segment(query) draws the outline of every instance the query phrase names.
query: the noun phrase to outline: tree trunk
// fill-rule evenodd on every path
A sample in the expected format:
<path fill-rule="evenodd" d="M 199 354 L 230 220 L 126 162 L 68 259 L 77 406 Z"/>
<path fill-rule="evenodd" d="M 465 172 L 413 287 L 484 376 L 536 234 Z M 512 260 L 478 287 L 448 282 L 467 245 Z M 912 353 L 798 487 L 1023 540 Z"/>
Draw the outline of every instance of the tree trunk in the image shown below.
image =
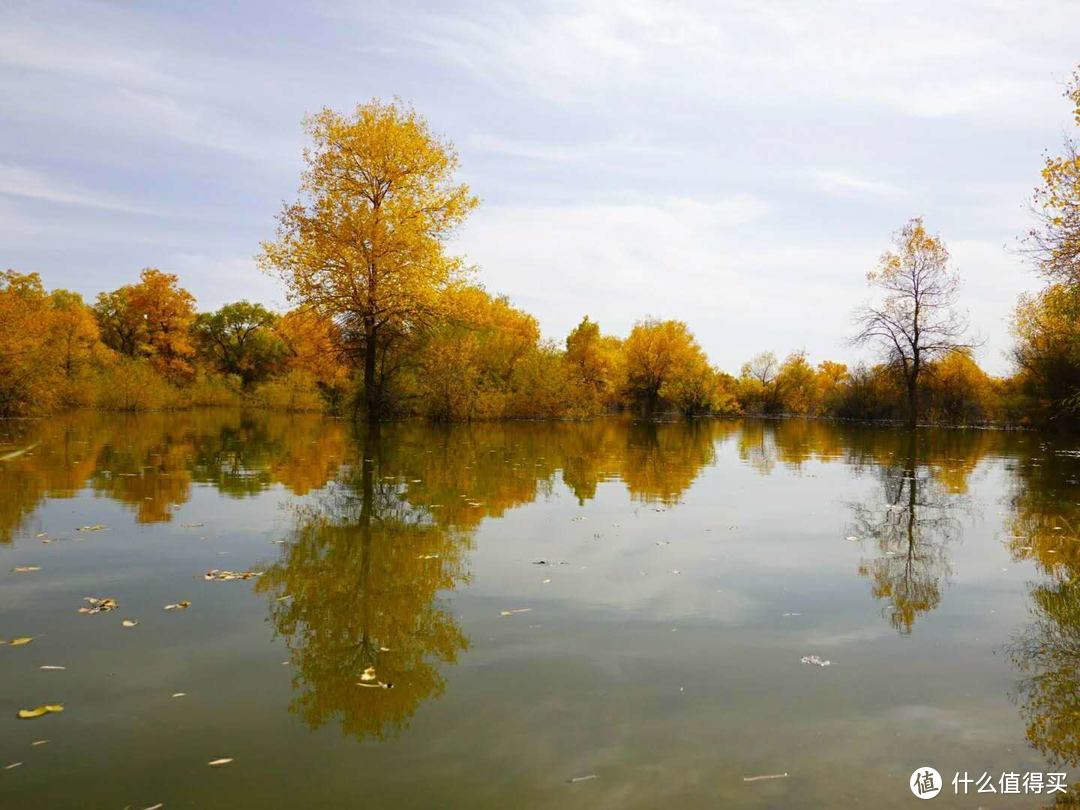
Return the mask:
<path fill-rule="evenodd" d="M 364 374 L 363 382 L 366 413 L 366 418 L 369 424 L 377 423 L 381 415 L 381 392 L 377 372 L 377 328 L 372 318 L 366 318 L 365 323 L 365 341 Z"/>
<path fill-rule="evenodd" d="M 907 420 L 907 427 L 911 430 L 915 430 L 918 422 L 918 381 L 916 375 L 911 375 L 907 382 L 907 403 L 908 407 Z"/>

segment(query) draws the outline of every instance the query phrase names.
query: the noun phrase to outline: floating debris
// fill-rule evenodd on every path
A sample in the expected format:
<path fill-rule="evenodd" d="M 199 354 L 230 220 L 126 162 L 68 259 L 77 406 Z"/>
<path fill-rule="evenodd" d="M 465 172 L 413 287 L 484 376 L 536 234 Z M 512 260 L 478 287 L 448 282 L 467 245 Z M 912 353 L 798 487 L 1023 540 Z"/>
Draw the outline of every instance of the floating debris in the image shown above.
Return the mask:
<path fill-rule="evenodd" d="M 84 600 L 90 604 L 90 607 L 80 607 L 78 612 L 85 614 L 93 614 L 115 610 L 118 606 L 116 600 L 110 597 L 101 598 L 93 597 L 85 597 Z"/>
<path fill-rule="evenodd" d="M 801 657 L 801 663 L 810 664 L 822 667 L 827 667 L 831 665 L 831 661 L 823 659 L 816 655 L 810 655 Z"/>
<path fill-rule="evenodd" d="M 747 777 L 743 777 L 743 782 L 754 782 L 758 781 L 779 779 L 784 778 L 788 778 L 789 774 L 786 772 L 782 773 L 760 775 Z"/>
<path fill-rule="evenodd" d="M 102 524 L 94 524 L 76 528 L 76 531 L 81 532 L 94 532 L 106 530 L 108 528 Z"/>
<path fill-rule="evenodd" d="M 50 741 L 47 739 L 43 739 L 41 740 L 34 741 L 30 744 L 33 746 L 38 746 L 43 745 L 48 743 Z"/>
<path fill-rule="evenodd" d="M 191 602 L 187 600 L 183 600 L 177 603 L 169 604 L 164 606 L 164 610 L 175 610 L 184 609 L 188 608 L 191 604 Z"/>
<path fill-rule="evenodd" d="M 361 680 L 366 682 L 373 681 L 377 680 L 377 677 L 375 668 L 369 665 L 364 671 L 361 676 Z"/>
<path fill-rule="evenodd" d="M 186 693 L 182 692 L 176 692 L 171 695 L 172 698 L 180 698 L 186 696 Z"/>
<path fill-rule="evenodd" d="M 234 761 L 233 758 L 220 758 L 212 760 L 207 764 L 211 767 L 218 767 L 226 765 Z"/>
<path fill-rule="evenodd" d="M 66 666 L 51 665 L 42 665 L 39 669 L 46 671 L 66 671 Z"/>
<path fill-rule="evenodd" d="M 251 579 L 262 575 L 263 571 L 247 571 L 237 572 L 225 570 L 211 569 L 204 574 L 204 580 L 209 581 L 216 580 L 220 581 L 243 580 Z"/>
<path fill-rule="evenodd" d="M 142 809 L 144 810 L 162 810 L 165 806 L 162 802 L 154 805 Z"/>
<path fill-rule="evenodd" d="M 521 608 L 517 609 L 504 610 L 499 614 L 504 617 L 522 613 L 531 612 L 532 608 Z"/>
<path fill-rule="evenodd" d="M 65 707 L 61 704 L 49 704 L 36 707 L 32 709 L 22 709 L 18 711 L 17 716 L 21 719 L 30 719 L 40 717 L 50 713 L 63 712 Z"/>
<path fill-rule="evenodd" d="M 197 523 L 185 523 L 180 526 L 183 528 L 196 528 L 205 527 L 205 523 L 199 522 Z"/>
<path fill-rule="evenodd" d="M 589 774 L 587 775 L 573 777 L 567 780 L 571 784 L 588 781 L 600 778 L 595 774 Z"/>
<path fill-rule="evenodd" d="M 783 617 L 798 617 L 802 615 L 801 613 L 797 612 L 789 612 L 783 614 Z"/>
<path fill-rule="evenodd" d="M 26 573 L 35 572 L 41 570 L 40 566 L 17 566 L 12 569 L 12 572 L 17 573 Z"/>
<path fill-rule="evenodd" d="M 126 628 L 131 628 L 136 626 L 139 624 L 138 620 L 128 619 L 124 619 L 122 622 L 122 626 Z"/>
<path fill-rule="evenodd" d="M 8 641 L 0 640 L 0 645 L 21 646 L 30 643 L 33 639 L 33 637 L 19 637 Z"/>
<path fill-rule="evenodd" d="M 2 769 L 7 770 L 11 770 L 21 766 L 24 763 L 20 762 L 14 762 L 7 765 Z"/>

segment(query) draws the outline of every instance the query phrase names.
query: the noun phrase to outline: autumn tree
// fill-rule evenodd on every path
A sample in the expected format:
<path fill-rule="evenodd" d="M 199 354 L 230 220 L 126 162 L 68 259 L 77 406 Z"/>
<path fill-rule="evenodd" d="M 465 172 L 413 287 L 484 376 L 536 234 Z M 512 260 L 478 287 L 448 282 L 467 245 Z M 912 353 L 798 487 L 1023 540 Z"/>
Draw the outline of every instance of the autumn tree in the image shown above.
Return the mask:
<path fill-rule="evenodd" d="M 626 368 L 627 391 L 630 399 L 648 414 L 655 413 L 662 400 L 675 396 L 682 400 L 676 407 L 694 410 L 703 403 L 696 401 L 704 369 L 711 371 L 704 353 L 685 323 L 679 321 L 650 319 L 636 323 L 623 345 Z M 694 396 L 688 396 L 685 388 L 692 384 L 695 390 Z"/>
<path fill-rule="evenodd" d="M 1053 282 L 1063 282 L 1071 286 L 1080 286 L 1080 143 L 1066 135 L 1063 155 L 1046 155 L 1042 172 L 1042 184 L 1034 191 L 1033 208 L 1039 223 L 1026 234 L 1025 247 L 1038 270 Z M 1073 114 L 1075 122 L 1080 126 L 1080 68 L 1067 84 L 1064 95 L 1074 105 Z"/>
<path fill-rule="evenodd" d="M 269 377 L 286 348 L 274 329 L 278 317 L 260 304 L 240 301 L 223 306 L 215 312 L 198 314 L 192 329 L 201 349 L 219 371 L 239 377 L 245 391 Z"/>
<path fill-rule="evenodd" d="M 566 338 L 564 359 L 568 370 L 572 392 L 577 407 L 585 414 L 595 414 L 614 404 L 623 377 L 622 346 L 618 338 L 602 335 L 599 324 L 585 316 Z"/>
<path fill-rule="evenodd" d="M 141 316 L 133 307 L 130 299 L 131 285 L 126 285 L 110 292 L 102 292 L 98 294 L 93 309 L 97 321 L 102 342 L 110 348 L 119 353 L 132 358 L 139 356 L 145 333 L 145 323 Z"/>
<path fill-rule="evenodd" d="M 0 416 L 12 416 L 49 408 L 54 396 L 54 384 L 57 378 L 57 363 L 49 342 L 52 312 L 39 275 L 35 273 L 23 274 L 10 269 L 0 274 Z"/>
<path fill-rule="evenodd" d="M 949 268 L 949 253 L 940 237 L 927 233 L 921 218 L 914 218 L 893 235 L 894 249 L 883 254 L 876 269 L 867 274 L 867 282 L 881 292 L 881 299 L 858 308 L 855 318 L 858 330 L 853 339 L 855 344 L 872 346 L 880 350 L 884 358 L 902 378 L 906 394 L 908 427 L 914 428 L 919 420 L 919 384 L 927 364 L 954 349 L 971 348 L 973 344 L 965 339 L 968 326 L 966 318 L 955 309 L 960 283 L 958 275 Z"/>
<path fill-rule="evenodd" d="M 172 379 L 189 379 L 194 372 L 195 348 L 190 331 L 195 318 L 195 300 L 191 293 L 179 286 L 178 277 L 155 268 L 146 268 L 140 272 L 140 281 L 99 295 L 94 308 L 103 343 L 126 356 L 147 358 L 157 372 Z"/>
<path fill-rule="evenodd" d="M 1063 283 L 1053 283 L 1037 294 L 1022 296 L 1015 311 L 1013 326 L 1015 341 L 1012 357 L 1018 368 L 1020 383 L 1029 401 L 1029 408 L 1039 416 L 1051 420 L 1080 410 L 1080 288 L 1073 288 Z"/>
<path fill-rule="evenodd" d="M 382 409 L 384 375 L 379 372 L 380 356 L 402 334 L 428 325 L 440 315 L 440 293 L 462 276 L 462 260 L 445 254 L 445 241 L 477 203 L 466 185 L 453 182 L 459 159 L 452 145 L 432 133 L 425 120 L 412 109 L 398 102 L 384 103 L 375 100 L 359 106 L 349 115 L 326 108 L 304 121 L 312 145 L 303 152 L 306 167 L 302 175 L 298 201 L 285 205 L 278 216 L 277 241 L 264 243 L 259 265 L 284 279 L 291 299 L 336 321 L 362 371 L 364 403 L 369 421 L 378 419 Z"/>
<path fill-rule="evenodd" d="M 818 364 L 816 372 L 818 390 L 817 394 L 820 410 L 827 415 L 836 415 L 842 401 L 844 390 L 851 378 L 846 364 L 827 360 Z"/>
<path fill-rule="evenodd" d="M 777 381 L 780 366 L 775 354 L 769 350 L 754 356 L 741 367 L 739 385 L 740 399 L 745 409 L 767 413 L 776 413 L 779 409 L 779 392 Z"/>
<path fill-rule="evenodd" d="M 816 413 L 818 405 L 818 380 L 813 368 L 809 363 L 804 351 L 790 353 L 781 365 L 776 376 L 776 386 L 782 410 L 786 413 L 797 415 L 804 415 Z"/>
<path fill-rule="evenodd" d="M 99 331 L 93 312 L 78 293 L 60 289 L 49 294 L 48 298 L 51 309 L 49 340 L 64 376 L 70 381 L 90 364 L 100 350 Z"/>

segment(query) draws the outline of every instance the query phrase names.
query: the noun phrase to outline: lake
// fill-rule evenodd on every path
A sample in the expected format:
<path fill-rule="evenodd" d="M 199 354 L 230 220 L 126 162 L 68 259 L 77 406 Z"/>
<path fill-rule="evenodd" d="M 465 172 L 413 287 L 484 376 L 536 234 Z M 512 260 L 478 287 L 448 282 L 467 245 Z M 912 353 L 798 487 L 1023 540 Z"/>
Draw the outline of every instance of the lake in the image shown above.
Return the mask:
<path fill-rule="evenodd" d="M 1031 433 L 953 430 L 918 433 L 808 421 L 721 420 L 655 424 L 613 418 L 590 423 L 384 424 L 378 431 L 319 416 L 214 410 L 146 415 L 75 413 L 40 421 L 0 422 L 0 638 L 33 640 L 0 646 L 0 766 L 2 807 L 351 807 L 398 808 L 911 807 L 913 770 L 933 766 L 947 783 L 937 806 L 1052 806 L 1055 794 L 1000 795 L 1002 773 L 1066 773 L 1071 784 L 1080 755 L 1080 454 L 1074 441 Z M 953 776 L 989 774 L 999 795 L 954 796 Z M 58 704 L 64 711 L 19 720 L 17 710 Z"/>

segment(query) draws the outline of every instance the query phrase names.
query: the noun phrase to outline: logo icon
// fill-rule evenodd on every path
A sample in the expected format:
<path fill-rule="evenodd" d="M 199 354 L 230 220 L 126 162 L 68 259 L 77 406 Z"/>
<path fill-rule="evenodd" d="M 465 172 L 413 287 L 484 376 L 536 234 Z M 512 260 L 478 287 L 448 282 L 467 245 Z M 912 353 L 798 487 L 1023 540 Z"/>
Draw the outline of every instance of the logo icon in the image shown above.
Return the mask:
<path fill-rule="evenodd" d="M 909 783 L 912 792 L 917 798 L 926 800 L 936 797 L 943 787 L 942 778 L 938 771 L 928 766 L 921 766 L 912 773 Z"/>

